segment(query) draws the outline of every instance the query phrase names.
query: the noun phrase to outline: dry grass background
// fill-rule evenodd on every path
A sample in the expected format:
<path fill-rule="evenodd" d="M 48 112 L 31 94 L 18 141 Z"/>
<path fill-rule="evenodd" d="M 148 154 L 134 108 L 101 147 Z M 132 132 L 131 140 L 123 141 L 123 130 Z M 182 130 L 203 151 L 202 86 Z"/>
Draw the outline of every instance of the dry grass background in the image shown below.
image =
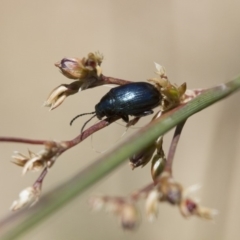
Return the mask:
<path fill-rule="evenodd" d="M 224 1 L 209 0 L 197 1 L 165 1 L 161 0 L 145 1 L 76 0 L 62 1 L 51 0 L 47 1 L 24 1 L 2 0 L 0 11 L 0 110 L 1 114 L 0 127 L 0 135 L 45 139 L 70 139 L 77 135 L 85 119 L 78 120 L 73 127 L 68 127 L 69 120 L 78 113 L 92 111 L 94 106 L 108 89 L 103 87 L 97 88 L 83 92 L 67 99 L 61 107 L 51 112 L 41 106 L 51 90 L 62 83 L 69 83 L 68 79 L 64 78 L 52 64 L 64 57 L 84 57 L 88 52 L 98 50 L 106 56 L 102 66 L 105 75 L 137 81 L 141 81 L 154 76 L 153 60 L 166 67 L 170 80 L 179 84 L 186 81 L 189 88 L 207 88 L 228 80 L 240 73 L 240 20 L 239 16 L 240 2 L 236 0 Z M 70 240 L 81 239 L 87 240 L 96 239 L 130 239 L 134 240 L 181 239 L 189 240 L 198 239 L 239 239 L 240 235 L 239 223 L 240 219 L 240 152 L 239 143 L 240 137 L 239 124 L 240 116 L 239 103 L 240 97 L 239 93 L 197 114 L 189 119 L 185 127 L 178 149 L 174 165 L 174 176 L 186 186 L 199 183 L 204 186 L 198 194 L 203 204 L 217 209 L 221 212 L 214 224 L 194 218 L 189 220 L 183 219 L 177 210 L 165 204 L 161 205 L 158 220 L 151 224 L 146 222 L 144 214 L 142 224 L 136 232 L 130 233 L 121 230 L 116 219 L 103 213 L 92 214 L 89 210 L 87 201 L 90 196 L 99 193 L 105 193 L 113 195 L 124 195 L 143 186 L 150 181 L 149 166 L 132 172 L 127 163 L 60 211 L 55 214 L 26 235 L 18 239 L 66 239 Z M 38 175 L 33 173 L 21 178 L 21 169 L 10 163 L 12 150 L 19 150 L 26 153 L 28 148 L 36 151 L 40 148 L 27 145 L 0 143 L 0 188 L 1 194 L 0 217 L 6 216 L 10 205 L 22 189 L 30 185 Z M 62 183 L 100 155 L 91 150 L 91 141 L 88 140 L 62 156 L 46 178 L 43 188 L 43 193 Z M 94 135 L 93 144 L 95 148 L 103 150 L 118 138 L 125 129 L 114 123 L 110 128 Z M 170 134 L 164 142 L 167 149 L 170 138 Z"/>

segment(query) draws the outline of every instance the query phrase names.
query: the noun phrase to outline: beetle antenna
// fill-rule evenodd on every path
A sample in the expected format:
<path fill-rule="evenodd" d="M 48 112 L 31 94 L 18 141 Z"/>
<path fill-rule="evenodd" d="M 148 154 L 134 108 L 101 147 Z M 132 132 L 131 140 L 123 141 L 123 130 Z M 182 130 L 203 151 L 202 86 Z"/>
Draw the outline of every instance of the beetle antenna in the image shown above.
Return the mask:
<path fill-rule="evenodd" d="M 84 115 L 88 115 L 97 113 L 96 112 L 92 112 L 90 113 L 86 113 L 80 114 L 76 116 L 70 121 L 70 124 L 71 126 L 73 122 L 78 118 Z M 91 117 L 90 121 L 92 119 Z M 97 115 L 93 115 L 95 116 Z M 88 121 L 87 120 L 87 122 L 88 122 Z M 85 125 L 84 124 L 84 126 L 85 126 Z"/>
<path fill-rule="evenodd" d="M 81 134 L 82 133 L 87 123 L 91 121 L 95 116 L 96 118 L 96 114 L 94 115 L 90 118 L 90 119 L 85 122 L 81 130 Z M 95 112 L 94 111 L 94 113 L 95 113 Z"/>

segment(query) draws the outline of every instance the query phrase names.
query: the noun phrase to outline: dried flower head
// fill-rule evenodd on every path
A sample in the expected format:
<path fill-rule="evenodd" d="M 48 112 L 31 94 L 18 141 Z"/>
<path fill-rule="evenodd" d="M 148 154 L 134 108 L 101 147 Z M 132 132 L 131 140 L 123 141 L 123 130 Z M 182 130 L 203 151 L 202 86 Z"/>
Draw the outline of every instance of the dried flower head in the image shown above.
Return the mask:
<path fill-rule="evenodd" d="M 191 193 L 196 191 L 199 187 L 198 184 L 185 189 L 182 186 L 182 185 L 175 181 L 167 171 L 161 174 L 158 180 L 158 182 L 155 187 L 148 192 L 148 196 L 146 202 L 146 210 L 149 220 L 152 220 L 156 218 L 158 211 L 158 204 L 162 201 L 166 201 L 174 205 L 178 206 L 181 213 L 184 217 L 197 216 L 204 219 L 211 220 L 218 213 L 217 210 L 204 207 L 200 205 L 197 200 L 193 200 L 190 196 Z"/>
<path fill-rule="evenodd" d="M 104 207 L 107 212 L 112 213 L 118 216 L 121 222 L 121 224 L 124 229 L 131 230 L 135 229 L 139 224 L 140 219 L 140 215 L 138 210 L 134 203 L 133 203 L 127 199 L 118 197 L 111 197 L 106 196 L 102 197 L 95 197 L 90 200 L 90 204 L 93 209 L 95 210 L 99 210 L 103 208 Z"/>
<path fill-rule="evenodd" d="M 147 217 L 149 221 L 152 221 L 156 219 L 158 214 L 158 208 L 159 202 L 161 195 L 161 193 L 155 189 L 148 194 L 148 195 L 145 206 Z"/>
<path fill-rule="evenodd" d="M 158 191 L 162 194 L 161 197 L 161 201 L 167 201 L 173 205 L 178 204 L 181 202 L 183 187 L 179 183 L 174 180 L 168 172 L 163 172 L 160 177 L 158 181 L 157 187 Z"/>
<path fill-rule="evenodd" d="M 81 59 L 77 58 L 63 58 L 62 60 L 56 63 L 55 62 L 55 66 L 59 68 L 62 74 L 68 78 L 73 79 L 79 79 L 81 76 L 81 72 L 82 66 Z"/>
<path fill-rule="evenodd" d="M 128 203 L 130 204 L 124 204 L 122 208 L 121 215 L 120 213 L 121 220 L 121 224 L 124 229 L 130 230 L 137 229 L 135 228 L 139 225 L 140 215 L 137 208 L 136 207 L 133 203 Z"/>
<path fill-rule="evenodd" d="M 69 84 L 63 84 L 52 90 L 47 99 L 44 103 L 43 106 L 48 107 L 50 107 L 50 110 L 52 110 L 56 108 L 60 105 L 62 104 L 62 103 L 65 99 L 67 97 L 78 92 L 82 85 L 82 83 L 78 81 L 76 81 L 72 83 L 68 85 Z"/>
<path fill-rule="evenodd" d="M 24 174 L 29 170 L 34 171 L 38 171 L 44 168 L 47 164 L 42 158 L 40 155 L 34 153 L 29 150 L 28 152 L 29 156 L 26 156 L 17 151 L 15 151 L 13 156 L 11 157 L 14 159 L 13 162 L 14 163 L 19 166 L 23 167 L 23 174 Z"/>
<path fill-rule="evenodd" d="M 37 153 L 33 153 L 33 152 L 29 150 L 28 153 L 29 157 L 22 154 L 17 151 L 15 151 L 12 157 L 13 159 L 13 163 L 21 167 L 23 167 L 23 174 L 24 174 L 28 171 L 38 171 L 46 167 L 50 168 L 52 166 L 59 154 L 59 149 L 61 148 L 60 144 L 59 144 L 55 142 L 46 142 L 45 144 L 45 148 L 41 150 Z"/>
<path fill-rule="evenodd" d="M 59 68 L 63 75 L 67 77 L 67 78 L 74 79 L 84 80 L 93 76 L 95 77 L 99 77 L 101 75 L 102 71 L 100 66 L 103 59 L 103 55 L 98 52 L 94 53 L 89 53 L 87 58 L 80 59 L 78 58 L 64 58 L 60 61 L 56 63 L 55 62 L 55 66 Z"/>
<path fill-rule="evenodd" d="M 101 77 L 102 73 L 101 64 L 103 59 L 103 55 L 98 52 L 93 53 L 89 53 L 87 58 L 81 58 L 83 59 L 75 58 L 64 58 L 60 61 L 54 64 L 59 68 L 62 74 L 68 78 L 77 80 L 70 84 L 63 84 L 59 86 L 52 90 L 47 99 L 42 106 L 50 107 L 50 111 L 54 109 L 61 105 L 66 98 L 67 97 L 78 92 L 79 91 L 84 90 L 91 87 L 102 84 Z"/>
<path fill-rule="evenodd" d="M 211 220 L 215 217 L 214 216 L 218 214 L 218 211 L 214 209 L 207 208 L 200 205 L 199 204 L 197 200 L 194 200 L 190 198 L 190 195 L 194 192 L 200 188 L 200 186 L 198 185 L 193 185 L 183 191 L 181 203 L 180 202 L 179 207 L 181 214 L 185 217 L 187 217 L 194 216 L 194 215 L 207 220 Z"/>
<path fill-rule="evenodd" d="M 130 165 L 132 168 L 133 169 L 140 166 L 143 167 L 150 161 L 152 157 L 154 152 L 155 152 L 156 148 L 156 147 L 155 144 L 151 145 L 140 152 L 136 154 L 135 154 L 129 159 L 130 163 Z"/>
<path fill-rule="evenodd" d="M 38 200 L 41 193 L 41 185 L 37 185 L 36 187 L 29 187 L 20 192 L 18 200 L 14 201 L 10 208 L 11 211 L 15 211 L 25 207 L 28 206 L 30 207 L 34 205 Z"/>
<path fill-rule="evenodd" d="M 154 181 L 156 181 L 160 175 L 161 175 L 163 171 L 165 166 L 166 160 L 165 154 L 163 148 L 163 137 L 159 137 L 156 142 L 156 148 L 157 152 L 156 153 L 153 157 L 151 165 L 151 174 Z"/>
<path fill-rule="evenodd" d="M 156 149 L 157 151 L 157 156 L 161 157 L 165 156 L 162 148 L 162 144 L 163 142 L 162 137 L 159 137 L 153 144 L 144 149 L 138 153 L 134 154 L 129 160 L 130 162 L 130 166 L 134 169 L 139 166 L 144 167 L 151 159 Z M 156 162 L 155 167 L 157 164 Z M 155 169 L 156 171 L 158 170 L 156 169 Z"/>
<path fill-rule="evenodd" d="M 187 87 L 185 83 L 178 87 L 177 85 L 173 84 L 171 84 L 167 77 L 165 69 L 160 65 L 156 63 L 155 62 L 156 71 L 157 69 L 156 74 L 160 77 L 156 78 L 152 78 L 148 80 L 149 82 L 153 83 L 158 90 L 159 90 L 163 97 L 162 103 L 161 104 L 162 110 L 165 111 L 173 108 L 177 106 L 182 103 L 182 102 L 185 98 L 185 92 Z"/>

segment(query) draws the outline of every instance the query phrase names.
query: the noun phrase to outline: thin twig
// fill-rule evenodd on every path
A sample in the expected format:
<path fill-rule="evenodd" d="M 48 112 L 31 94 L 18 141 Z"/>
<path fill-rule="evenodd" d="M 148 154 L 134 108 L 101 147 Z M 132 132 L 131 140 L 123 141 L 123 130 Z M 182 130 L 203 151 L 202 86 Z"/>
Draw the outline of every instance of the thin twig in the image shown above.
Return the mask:
<path fill-rule="evenodd" d="M 40 175 L 33 185 L 33 187 L 37 187 L 38 185 L 42 185 L 42 183 L 44 179 L 48 172 L 48 167 L 45 167 Z"/>
<path fill-rule="evenodd" d="M 112 123 L 118 120 L 121 117 L 114 116 L 116 117 L 108 118 L 104 119 L 90 127 L 76 137 L 74 139 L 65 141 L 61 141 L 61 143 L 65 145 L 65 147 L 61 149 L 61 153 L 62 153 L 72 147 L 73 147 L 81 142 L 94 133 L 106 127 Z M 28 144 L 43 145 L 47 142 L 49 142 L 49 140 L 37 140 L 24 138 L 8 137 L 0 137 L 0 142 L 8 142 L 23 143 Z"/>
<path fill-rule="evenodd" d="M 175 130 L 174 134 L 169 150 L 165 167 L 164 166 L 164 171 L 166 171 L 172 174 L 172 167 L 173 161 L 177 146 L 181 133 L 181 132 L 186 121 L 185 119 L 184 121 L 177 125 L 176 129 Z"/>
<path fill-rule="evenodd" d="M 87 87 L 86 89 L 92 88 L 108 84 L 120 85 L 119 86 L 131 83 L 132 81 L 121 79 L 115 78 L 113 77 L 109 77 L 107 76 L 102 75 L 98 78 L 92 79 L 90 80 L 89 78 L 88 83 L 90 83 Z"/>
<path fill-rule="evenodd" d="M 31 144 L 40 145 L 44 144 L 47 140 L 41 140 L 27 139 L 23 138 L 9 137 L 0 137 L 0 142 L 11 142 L 20 143 Z"/>
<path fill-rule="evenodd" d="M 130 196 L 130 197 L 133 201 L 137 201 L 138 200 L 144 196 L 145 196 L 154 188 L 155 184 L 155 182 L 153 182 L 149 184 L 137 191 L 133 192 Z"/>
<path fill-rule="evenodd" d="M 61 152 L 61 153 L 75 146 L 81 142 L 94 133 L 108 126 L 112 123 L 118 120 L 121 117 L 114 116 L 116 117 L 107 118 L 97 123 L 90 127 L 73 139 L 68 141 L 62 141 L 66 146 Z"/>
<path fill-rule="evenodd" d="M 109 77 L 102 75 L 101 78 L 104 82 L 104 84 L 110 84 L 123 85 L 131 83 L 132 81 L 120 79 L 112 77 Z"/>
<path fill-rule="evenodd" d="M 200 111 L 214 103 L 228 96 L 240 88 L 240 77 L 239 77 L 229 82 L 208 90 L 185 105 L 183 105 L 169 113 L 164 118 L 160 118 L 154 121 L 141 131 L 137 133 L 126 141 L 124 145 L 122 144 L 109 153 L 103 156 L 93 164 L 80 172 L 70 180 L 64 184 L 43 197 L 41 202 L 36 208 L 34 213 L 27 219 L 23 222 L 18 224 L 15 229 L 11 229 L 2 239 L 15 239 L 28 230 L 33 227 L 52 213 L 69 202 L 85 190 L 105 176 L 111 171 L 121 164 L 125 159 L 137 152 L 145 146 L 154 142 L 158 136 L 164 134 L 175 126 L 194 114 Z M 44 203 L 44 199 L 48 201 L 48 203 Z"/>

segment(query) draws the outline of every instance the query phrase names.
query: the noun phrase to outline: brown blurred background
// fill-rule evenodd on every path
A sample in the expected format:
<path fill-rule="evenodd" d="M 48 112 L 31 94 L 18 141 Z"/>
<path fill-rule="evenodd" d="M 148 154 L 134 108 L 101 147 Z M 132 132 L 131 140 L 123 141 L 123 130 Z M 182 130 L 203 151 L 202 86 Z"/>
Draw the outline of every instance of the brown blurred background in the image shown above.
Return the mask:
<path fill-rule="evenodd" d="M 86 118 L 78 119 L 71 128 L 68 122 L 77 114 L 92 111 L 99 98 L 110 89 L 102 87 L 86 91 L 68 98 L 61 107 L 51 112 L 41 106 L 51 90 L 62 83 L 71 82 L 59 73 L 53 64 L 64 57 L 84 57 L 89 52 L 99 50 L 105 57 L 102 67 L 105 75 L 136 81 L 142 81 L 154 76 L 154 60 L 164 66 L 171 81 L 180 84 L 186 81 L 189 88 L 207 88 L 229 80 L 240 73 L 240 0 L 222 1 L 213 0 L 193 1 L 166 1 L 160 0 L 144 1 L 76 0 L 62 1 L 2 0 L 0 11 L 0 108 L 1 114 L 0 135 L 44 139 L 63 140 L 72 138 L 78 134 L 82 125 Z M 165 239 L 169 240 L 182 239 L 186 240 L 201 239 L 240 239 L 240 233 L 240 160 L 239 142 L 240 138 L 239 124 L 240 116 L 239 103 L 240 97 L 238 93 L 191 117 L 185 126 L 174 163 L 174 177 L 186 186 L 198 183 L 204 187 L 197 193 L 203 205 L 218 209 L 220 213 L 214 224 L 195 218 L 184 220 L 176 209 L 164 203 L 160 207 L 158 220 L 153 223 L 147 223 L 144 211 L 144 205 L 140 204 L 143 220 L 138 230 L 132 233 L 122 231 L 118 223 L 117 219 L 102 212 L 92 214 L 87 203 L 90 196 L 101 193 L 112 195 L 123 195 L 142 187 L 151 181 L 149 167 L 132 171 L 126 163 L 87 192 L 19 239 L 65 239 L 72 240 L 113 239 L 152 240 Z M 10 163 L 12 151 L 17 150 L 26 153 L 28 149 L 39 151 L 40 147 L 27 145 L 0 143 L 0 189 L 1 193 L 0 212 L 1 218 L 9 214 L 9 207 L 20 191 L 34 182 L 39 173 L 30 173 L 21 178 L 21 168 Z M 60 157 L 45 180 L 43 188 L 43 193 L 68 179 L 99 156 L 91 147 L 91 140 L 89 139 Z M 114 124 L 93 137 L 92 144 L 96 150 L 103 150 L 117 140 L 124 131 L 124 127 Z M 172 132 L 166 137 L 164 145 L 167 150 Z M 132 128 L 129 133 L 137 130 Z M 141 120 L 140 127 L 145 122 Z"/>

